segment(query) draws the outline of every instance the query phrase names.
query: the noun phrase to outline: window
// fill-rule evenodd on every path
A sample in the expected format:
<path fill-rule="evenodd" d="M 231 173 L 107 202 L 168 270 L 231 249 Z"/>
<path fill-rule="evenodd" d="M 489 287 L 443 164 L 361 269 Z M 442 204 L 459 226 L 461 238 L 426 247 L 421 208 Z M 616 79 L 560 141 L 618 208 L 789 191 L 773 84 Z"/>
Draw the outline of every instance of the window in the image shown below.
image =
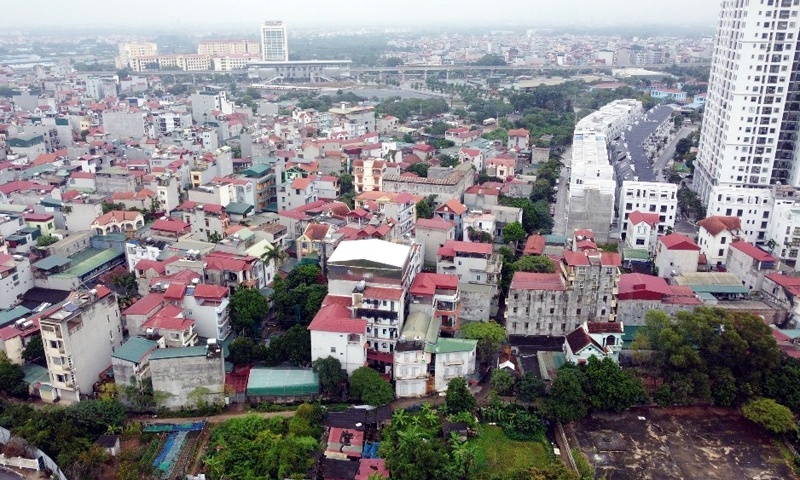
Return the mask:
<path fill-rule="evenodd" d="M 331 347 L 331 353 L 336 353 L 336 347 Z"/>

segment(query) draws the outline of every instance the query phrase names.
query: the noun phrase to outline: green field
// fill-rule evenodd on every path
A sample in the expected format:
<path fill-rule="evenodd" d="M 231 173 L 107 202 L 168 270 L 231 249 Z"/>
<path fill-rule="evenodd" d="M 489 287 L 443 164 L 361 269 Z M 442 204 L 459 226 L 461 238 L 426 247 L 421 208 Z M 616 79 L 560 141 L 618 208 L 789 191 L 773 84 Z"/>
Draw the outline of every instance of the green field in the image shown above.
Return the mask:
<path fill-rule="evenodd" d="M 479 425 L 479 437 L 469 441 L 476 447 L 476 468 L 477 478 L 481 478 L 481 474 L 501 474 L 534 467 L 545 467 L 553 461 L 553 456 L 549 443 L 543 438 L 539 441 L 517 441 L 507 438 L 500 426 Z"/>

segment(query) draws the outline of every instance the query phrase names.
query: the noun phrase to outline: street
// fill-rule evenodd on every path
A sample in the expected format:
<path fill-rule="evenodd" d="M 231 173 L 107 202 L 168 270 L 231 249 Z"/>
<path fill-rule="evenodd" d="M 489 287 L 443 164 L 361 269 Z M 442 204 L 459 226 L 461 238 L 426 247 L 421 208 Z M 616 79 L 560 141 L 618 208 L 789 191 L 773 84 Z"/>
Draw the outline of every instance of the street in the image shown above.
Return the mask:
<path fill-rule="evenodd" d="M 566 235 L 567 215 L 567 209 L 569 190 L 569 185 L 571 161 L 571 146 L 567 146 L 561 158 L 562 165 L 558 190 L 556 194 L 556 203 L 555 207 L 553 235 Z"/>
<path fill-rule="evenodd" d="M 657 181 L 662 182 L 664 181 L 662 171 L 666 166 L 669 161 L 673 158 L 678 141 L 681 139 L 686 137 L 699 128 L 699 125 L 691 125 L 687 126 L 683 126 L 680 130 L 666 147 L 659 158 L 653 163 L 653 170 L 656 177 Z"/>

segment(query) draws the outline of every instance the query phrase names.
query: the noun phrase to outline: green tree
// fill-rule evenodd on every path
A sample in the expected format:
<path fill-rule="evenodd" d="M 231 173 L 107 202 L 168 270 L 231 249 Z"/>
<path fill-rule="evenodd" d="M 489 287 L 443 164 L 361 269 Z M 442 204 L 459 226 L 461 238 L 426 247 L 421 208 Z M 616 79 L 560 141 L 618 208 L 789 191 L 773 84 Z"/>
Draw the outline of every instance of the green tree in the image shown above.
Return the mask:
<path fill-rule="evenodd" d="M 427 177 L 428 171 L 430 167 L 429 163 L 419 162 L 413 164 L 406 168 L 405 172 L 409 172 L 417 174 L 420 177 Z"/>
<path fill-rule="evenodd" d="M 22 358 L 27 362 L 31 362 L 40 359 L 44 357 L 44 350 L 42 338 L 40 334 L 36 334 L 30 338 L 22 353 Z"/>
<path fill-rule="evenodd" d="M 742 406 L 742 414 L 748 419 L 760 425 L 769 431 L 776 434 L 785 434 L 793 431 L 797 431 L 797 426 L 794 416 L 789 408 L 779 404 L 771 399 L 762 398 L 753 400 Z"/>
<path fill-rule="evenodd" d="M 419 201 L 416 205 L 416 212 L 417 218 L 424 218 L 428 219 L 433 218 L 434 214 L 435 205 L 434 204 L 435 196 L 429 196 Z"/>
<path fill-rule="evenodd" d="M 511 267 L 514 272 L 520 271 L 538 273 L 551 273 L 555 272 L 555 264 L 548 257 L 541 255 L 525 255 L 514 262 Z"/>
<path fill-rule="evenodd" d="M 544 412 L 547 417 L 562 422 L 570 422 L 585 417 L 588 413 L 588 406 L 589 402 L 583 387 L 585 380 L 585 375 L 579 368 L 567 362 L 558 370 L 558 374 L 552 383 L 550 392 L 544 403 Z"/>
<path fill-rule="evenodd" d="M 328 357 L 315 360 L 312 364 L 314 371 L 318 373 L 322 393 L 330 398 L 339 398 L 343 395 L 345 387 L 347 383 L 347 372 L 343 369 L 339 360 L 329 355 Z"/>
<path fill-rule="evenodd" d="M 461 377 L 453 377 L 448 383 L 445 398 L 445 403 L 447 411 L 453 414 L 472 411 L 476 408 L 477 404 L 476 399 L 469 390 L 465 379 Z"/>
<path fill-rule="evenodd" d="M 310 337 L 310 333 L 307 328 L 301 325 L 295 325 L 290 328 L 281 336 L 272 340 L 266 350 L 265 355 L 265 360 L 268 365 L 273 366 L 288 362 L 295 366 L 306 366 L 311 362 L 310 354 L 311 346 Z"/>
<path fill-rule="evenodd" d="M 682 138 L 677 142 L 675 150 L 676 154 L 682 156 L 688 153 L 692 147 L 693 143 L 691 139 L 687 137 Z"/>
<path fill-rule="evenodd" d="M 11 362 L 3 351 L 0 355 L 0 391 L 4 392 L 5 394 L 20 398 L 28 398 L 28 393 L 27 385 L 23 382 L 24 374 L 22 367 Z"/>
<path fill-rule="evenodd" d="M 360 367 L 353 372 L 350 377 L 350 390 L 351 396 L 369 405 L 378 406 L 386 404 L 390 402 L 394 399 L 394 392 L 391 386 L 386 380 L 382 378 L 378 372 L 371 368 L 367 367 Z"/>
<path fill-rule="evenodd" d="M 507 223 L 503 229 L 502 232 L 504 242 L 509 243 L 514 243 L 516 247 L 518 242 L 525 239 L 527 235 L 525 230 L 522 225 L 518 222 Z"/>
<path fill-rule="evenodd" d="M 544 200 L 548 202 L 552 201 L 555 193 L 553 185 L 545 178 L 538 178 L 534 183 L 530 196 L 531 202 L 536 202 L 540 200 Z"/>
<path fill-rule="evenodd" d="M 125 206 L 121 203 L 117 203 L 107 202 L 103 201 L 101 204 L 103 215 L 112 211 L 118 211 L 125 210 Z"/>
<path fill-rule="evenodd" d="M 515 381 L 514 376 L 506 370 L 500 369 L 496 369 L 492 372 L 491 379 L 491 384 L 493 391 L 500 395 L 511 395 L 513 392 Z"/>
<path fill-rule="evenodd" d="M 453 168 L 457 167 L 461 163 L 458 158 L 447 154 L 443 154 L 438 157 L 440 161 L 440 166 L 448 168 Z"/>
<path fill-rule="evenodd" d="M 46 247 L 55 243 L 59 241 L 60 240 L 56 237 L 51 235 L 43 235 L 37 238 L 37 246 L 40 247 Z"/>
<path fill-rule="evenodd" d="M 79 428 L 97 435 L 104 434 L 108 429 L 108 427 L 121 427 L 126 417 L 126 411 L 124 405 L 116 399 L 100 399 L 83 401 L 70 405 L 65 412 L 70 420 Z"/>
<path fill-rule="evenodd" d="M 477 66 L 502 66 L 507 65 L 505 61 L 501 56 L 492 54 L 486 54 L 474 63 Z"/>
<path fill-rule="evenodd" d="M 229 309 L 233 329 L 238 332 L 251 334 L 256 333 L 260 330 L 260 323 L 267 315 L 269 308 L 267 300 L 259 291 L 253 288 L 243 287 L 238 287 L 230 298 Z"/>
<path fill-rule="evenodd" d="M 502 343 L 505 339 L 506 335 L 505 329 L 500 325 L 492 320 L 487 322 L 469 322 L 462 325 L 461 330 L 463 337 L 467 339 L 478 340 L 477 348 L 478 358 L 482 364 L 489 361 L 494 354 L 498 352 Z"/>
<path fill-rule="evenodd" d="M 398 433 L 398 440 L 393 446 L 386 458 L 386 465 L 391 472 L 391 479 L 396 480 L 438 480 L 444 478 L 448 478 L 445 473 L 450 460 L 445 445 L 440 439 L 426 435 L 413 427 L 408 430 Z M 423 443 L 425 448 L 420 448 Z"/>
<path fill-rule="evenodd" d="M 767 396 L 788 407 L 794 412 L 800 412 L 800 361 L 789 357 L 784 357 L 779 368 L 772 370 L 767 377 L 765 387 L 765 392 Z"/>
<path fill-rule="evenodd" d="M 396 67 L 402 65 L 404 63 L 402 59 L 397 57 L 390 57 L 385 60 L 386 67 Z"/>
<path fill-rule="evenodd" d="M 523 401 L 532 402 L 544 396 L 545 392 L 545 385 L 541 378 L 533 372 L 526 372 L 519 380 L 517 384 L 517 398 Z"/>
<path fill-rule="evenodd" d="M 638 403 L 645 401 L 647 397 L 641 380 L 632 377 L 620 369 L 619 365 L 610 358 L 600 360 L 595 356 L 590 357 L 585 369 L 585 391 L 588 396 L 589 403 L 594 410 L 608 410 L 620 413 Z"/>
<path fill-rule="evenodd" d="M 229 359 L 234 365 L 243 365 L 252 363 L 255 359 L 256 349 L 257 346 L 255 341 L 251 338 L 247 337 L 238 337 L 232 341 L 229 347 L 230 354 Z"/>

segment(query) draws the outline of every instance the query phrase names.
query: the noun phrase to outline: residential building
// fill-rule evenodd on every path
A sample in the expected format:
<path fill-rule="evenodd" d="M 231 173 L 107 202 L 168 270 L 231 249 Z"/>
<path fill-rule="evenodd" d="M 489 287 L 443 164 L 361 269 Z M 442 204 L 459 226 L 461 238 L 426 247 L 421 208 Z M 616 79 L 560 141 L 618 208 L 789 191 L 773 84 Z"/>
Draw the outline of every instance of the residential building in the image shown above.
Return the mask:
<path fill-rule="evenodd" d="M 131 337 L 111 354 L 111 362 L 114 373 L 115 384 L 121 392 L 126 387 L 132 387 L 141 388 L 144 381 L 150 378 L 149 359 L 152 352 L 159 348 L 158 342 L 139 337 Z M 126 399 L 126 395 L 120 395 L 124 402 Z"/>
<path fill-rule="evenodd" d="M 267 21 L 262 24 L 260 37 L 261 43 L 261 57 L 263 61 L 270 62 L 286 62 L 289 60 L 287 32 L 286 27 L 282 21 Z"/>
<path fill-rule="evenodd" d="M 610 358 L 619 364 L 619 353 L 622 348 L 622 339 L 624 327 L 622 322 L 585 322 L 565 337 L 564 350 L 566 360 L 575 364 L 585 364 L 592 356 L 599 359 Z"/>
<path fill-rule="evenodd" d="M 692 240 L 679 233 L 674 233 L 658 237 L 654 254 L 655 258 L 654 263 L 658 276 L 665 278 L 673 277 L 680 274 L 697 272 L 698 268 L 700 252 L 701 248 Z"/>
<path fill-rule="evenodd" d="M 522 127 L 521 129 L 510 129 L 508 132 L 508 137 L 507 148 L 516 150 L 518 152 L 528 150 L 530 149 L 530 132 Z"/>
<path fill-rule="evenodd" d="M 0 309 L 7 309 L 12 307 L 21 299 L 25 292 L 34 287 L 34 280 L 30 261 L 28 256 L 0 254 L 0 293 Z"/>
<path fill-rule="evenodd" d="M 157 55 L 157 45 L 152 42 L 129 42 L 118 44 L 118 56 L 116 59 L 116 67 L 121 69 L 129 66 L 132 58 L 151 56 Z"/>
<path fill-rule="evenodd" d="M 439 338 L 439 325 L 434 321 L 432 316 L 421 312 L 410 313 L 405 323 L 393 355 L 395 388 L 396 394 L 399 398 L 422 396 L 432 392 L 435 387 L 433 383 L 435 376 L 435 364 L 432 360 L 432 352 Z"/>
<path fill-rule="evenodd" d="M 800 249 L 800 205 L 794 204 L 776 204 L 770 217 L 769 228 L 767 234 L 767 245 L 772 246 L 771 251 L 782 260 L 795 261 L 795 269 L 800 263 L 796 261 L 798 258 L 798 249 Z"/>
<path fill-rule="evenodd" d="M 235 55 L 256 55 L 260 54 L 259 42 L 246 39 L 232 39 L 230 40 L 208 40 L 199 42 L 197 54 L 201 55 L 220 56 Z"/>
<path fill-rule="evenodd" d="M 506 301 L 506 329 L 509 335 L 567 335 L 585 321 L 607 322 L 616 320 L 617 292 L 621 262 L 619 253 L 595 251 L 564 251 L 555 273 L 515 272 Z"/>
<path fill-rule="evenodd" d="M 57 310 L 40 319 L 40 327 L 46 360 L 52 386 L 56 392 L 56 396 L 69 403 L 74 402 L 93 394 L 93 388 L 101 373 L 111 365 L 111 353 L 122 344 L 123 337 L 121 319 L 116 297 L 108 288 L 99 285 L 94 290 L 74 292 L 66 302 Z"/>
<path fill-rule="evenodd" d="M 485 167 L 484 160 L 485 162 L 485 157 L 483 151 L 479 149 L 467 148 L 468 147 L 463 147 L 459 150 L 458 157 L 461 164 L 467 163 L 473 165 L 477 172 L 482 172 Z"/>
<path fill-rule="evenodd" d="M 435 208 L 434 213 L 434 217 L 451 223 L 454 225 L 456 232 L 457 239 L 461 240 L 463 237 L 463 228 L 464 220 L 469 213 L 468 208 L 464 205 L 456 198 L 452 198 Z"/>
<path fill-rule="evenodd" d="M 646 322 L 646 314 L 651 310 L 660 310 L 674 316 L 678 311 L 691 311 L 703 303 L 692 291 L 689 287 L 668 284 L 666 280 L 660 277 L 634 273 L 620 275 L 617 303 L 617 318 L 627 326 L 643 326 Z"/>
<path fill-rule="evenodd" d="M 312 361 L 329 357 L 337 358 L 349 375 L 355 370 L 365 365 L 367 361 L 366 345 L 367 320 L 353 317 L 351 310 L 345 306 L 334 304 L 328 304 L 323 306 L 315 316 L 308 328 L 311 338 L 311 357 Z"/>
<path fill-rule="evenodd" d="M 568 233 L 581 228 L 588 228 L 597 233 L 600 243 L 607 242 L 614 213 L 615 183 L 613 176 L 613 169 L 610 164 L 607 148 L 607 139 L 605 135 L 593 132 L 579 133 L 577 129 L 573 139 L 571 174 L 569 192 L 567 226 Z"/>
<path fill-rule="evenodd" d="M 643 213 L 637 210 L 630 213 L 626 221 L 625 244 L 628 248 L 653 252 L 658 232 L 659 216 L 657 213 Z"/>
<path fill-rule="evenodd" d="M 765 276 L 762 285 L 761 292 L 764 296 L 765 300 L 779 307 L 783 310 L 784 314 L 777 323 L 782 324 L 786 321 L 790 321 L 797 326 L 797 321 L 800 316 L 800 277 L 790 275 L 786 275 L 781 272 L 776 272 Z"/>
<path fill-rule="evenodd" d="M 202 204 L 187 200 L 172 212 L 172 217 L 182 221 L 190 225 L 190 229 L 194 238 L 200 241 L 210 241 L 215 238 L 220 240 L 225 237 L 225 231 L 230 224 L 230 217 L 225 211 L 222 205 L 206 203 Z"/>
<path fill-rule="evenodd" d="M 693 187 L 708 206 L 709 214 L 743 216 L 732 213 L 716 212 L 712 206 L 713 199 L 731 187 L 757 192 L 776 184 L 800 186 L 800 167 L 795 133 L 800 116 L 797 95 L 800 90 L 800 81 L 797 77 L 797 21 L 800 5 L 787 1 L 769 3 L 726 1 L 721 5 L 697 158 Z M 749 242 L 764 241 L 764 238 L 751 238 L 747 231 L 752 229 L 745 220 L 743 226 Z"/>
<path fill-rule="evenodd" d="M 90 227 L 91 230 L 98 235 L 106 235 L 110 233 L 123 233 L 127 232 L 132 233 L 144 226 L 144 218 L 141 213 L 134 211 L 120 211 L 115 210 L 97 217 Z"/>
<path fill-rule="evenodd" d="M 462 229 L 462 237 L 464 241 L 473 242 L 473 241 L 482 242 L 487 241 L 480 236 L 487 233 L 491 242 L 496 233 L 496 218 L 494 214 L 485 212 L 482 210 L 472 210 L 467 216 L 463 218 Z"/>
<path fill-rule="evenodd" d="M 471 340 L 456 338 L 440 338 L 432 352 L 435 354 L 434 362 L 435 366 L 435 378 L 434 387 L 437 392 L 442 392 L 446 391 L 448 384 L 453 378 L 460 377 L 466 377 L 475 373 L 477 365 L 476 356 L 477 340 Z"/>
<path fill-rule="evenodd" d="M 729 246 L 735 241 L 743 237 L 743 233 L 741 229 L 741 218 L 732 216 L 711 216 L 699 221 L 698 244 L 701 248 L 701 251 L 706 257 L 707 264 L 712 267 L 718 267 L 724 265 L 728 255 L 727 254 Z"/>
<path fill-rule="evenodd" d="M 368 106 L 351 106 L 345 103 L 343 103 L 328 110 L 332 118 L 332 125 L 334 130 L 339 129 L 343 130 L 346 136 L 350 138 L 358 137 L 370 133 L 376 132 L 376 119 L 374 107 Z"/>
<path fill-rule="evenodd" d="M 415 239 L 424 246 L 424 263 L 427 265 L 435 265 L 437 262 L 439 249 L 444 246 L 447 241 L 455 239 L 455 227 L 453 223 L 436 218 L 430 219 L 418 219 L 414 225 L 414 229 Z"/>
<path fill-rule="evenodd" d="M 278 196 L 278 211 L 291 210 L 314 203 L 318 200 L 318 194 L 315 182 L 313 177 L 299 177 L 294 179 L 291 183 L 282 185 L 279 189 Z"/>
<path fill-rule="evenodd" d="M 437 251 L 437 273 L 457 276 L 463 283 L 475 283 L 495 286 L 499 284 L 499 278 L 502 266 L 499 257 L 493 253 L 493 245 L 486 243 L 477 243 L 453 240 L 449 240 Z"/>
<path fill-rule="evenodd" d="M 335 250 L 337 244 L 341 237 L 333 238 L 333 234 L 336 230 L 335 226 L 327 224 L 315 223 L 310 223 L 306 228 L 303 233 L 296 241 L 296 253 L 298 261 L 310 256 L 315 256 L 320 259 L 329 257 Z"/>
<path fill-rule="evenodd" d="M 456 275 L 425 273 L 417 274 L 410 288 L 411 302 L 409 306 L 409 313 L 415 313 L 419 312 L 431 317 L 440 328 L 440 332 L 446 336 L 453 336 L 460 327 L 459 313 L 460 309 L 460 297 L 458 287 L 459 279 Z"/>
<path fill-rule="evenodd" d="M 166 393 L 165 398 L 158 407 L 173 409 L 184 407 L 194 408 L 199 406 L 220 403 L 224 402 L 225 368 L 221 345 L 209 342 L 208 346 L 200 346 L 181 348 L 169 348 L 157 349 L 152 352 L 149 360 L 153 390 Z"/>
<path fill-rule="evenodd" d="M 366 159 L 357 159 L 352 162 L 353 174 L 353 186 L 355 193 L 360 194 L 364 192 L 379 191 L 383 191 L 383 179 L 386 174 L 386 161 L 375 158 L 368 158 Z"/>
<path fill-rule="evenodd" d="M 404 175 L 384 175 L 382 186 L 383 192 L 404 193 L 426 197 L 430 195 L 434 196 L 436 205 L 440 205 L 452 199 L 459 199 L 463 197 L 464 191 L 474 183 L 474 173 L 470 164 L 462 164 L 446 173 L 443 177 L 437 178 L 426 177 L 420 177 Z"/>
<path fill-rule="evenodd" d="M 397 236 L 403 236 L 410 235 L 415 226 L 416 216 L 416 204 L 424 198 L 405 193 L 393 193 L 365 191 L 354 198 L 354 207 L 358 208 L 362 208 L 373 213 L 381 213 L 386 217 L 394 220 L 399 230 Z"/>
<path fill-rule="evenodd" d="M 10 362 L 19 365 L 26 365 L 27 361 L 23 356 L 24 351 L 31 341 L 37 341 L 36 336 L 40 334 L 39 327 L 39 319 L 42 313 L 26 318 L 20 318 L 7 324 L 0 329 L 0 349 L 6 356 Z M 49 383 L 49 374 L 45 374 L 44 380 Z M 16 307 L 21 309 L 28 310 L 23 307 Z M 46 309 L 44 313 L 50 313 Z"/>
<path fill-rule="evenodd" d="M 618 213 L 621 236 L 624 241 L 628 230 L 627 220 L 630 214 L 635 211 L 643 213 L 655 213 L 658 217 L 656 224 L 656 233 L 660 235 L 674 228 L 677 212 L 677 194 L 678 186 L 670 183 L 631 181 L 626 180 L 622 184 L 618 196 Z"/>
<path fill-rule="evenodd" d="M 777 271 L 780 261 L 775 257 L 753 245 L 743 241 L 735 241 L 729 247 L 725 264 L 727 271 L 735 275 L 741 282 L 746 287 L 750 290 L 761 291 L 763 283 L 764 277 Z"/>

